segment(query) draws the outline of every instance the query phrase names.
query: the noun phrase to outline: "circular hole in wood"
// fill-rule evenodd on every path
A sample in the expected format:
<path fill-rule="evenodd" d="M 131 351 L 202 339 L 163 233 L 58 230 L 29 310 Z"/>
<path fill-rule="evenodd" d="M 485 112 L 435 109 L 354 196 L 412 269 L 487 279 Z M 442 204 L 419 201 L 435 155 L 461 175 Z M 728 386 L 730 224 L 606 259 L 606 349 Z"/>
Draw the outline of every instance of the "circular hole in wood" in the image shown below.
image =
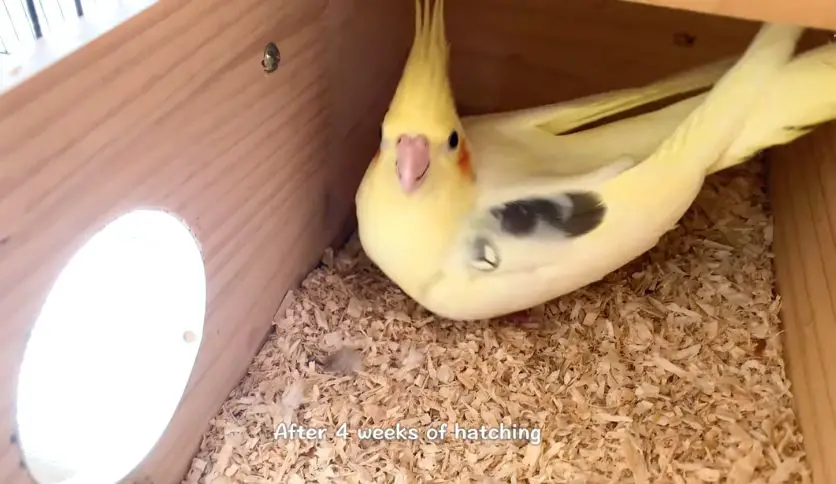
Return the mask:
<path fill-rule="evenodd" d="M 32 328 L 20 369 L 16 400 L 17 437 L 25 464 L 34 479 L 41 484 L 119 482 L 145 457 L 165 431 L 181 399 L 197 356 L 205 318 L 206 280 L 201 252 L 189 229 L 179 219 L 161 210 L 137 210 L 118 217 L 89 239 L 69 260 L 57 277 Z M 183 345 L 184 323 L 198 344 Z"/>
<path fill-rule="evenodd" d="M 188 343 L 192 343 L 196 341 L 197 340 L 197 336 L 194 331 L 188 330 L 183 333 L 183 340 Z"/>

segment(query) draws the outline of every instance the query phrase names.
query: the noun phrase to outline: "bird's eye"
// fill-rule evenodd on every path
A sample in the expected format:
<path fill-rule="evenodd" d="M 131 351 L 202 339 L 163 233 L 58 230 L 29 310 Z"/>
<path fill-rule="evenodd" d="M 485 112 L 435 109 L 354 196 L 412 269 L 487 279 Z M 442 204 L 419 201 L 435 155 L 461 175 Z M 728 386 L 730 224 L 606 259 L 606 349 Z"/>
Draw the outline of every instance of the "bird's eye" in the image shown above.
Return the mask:
<path fill-rule="evenodd" d="M 448 139 L 448 144 L 451 150 L 452 149 L 456 149 L 459 144 L 459 137 L 457 132 L 453 130 Z"/>

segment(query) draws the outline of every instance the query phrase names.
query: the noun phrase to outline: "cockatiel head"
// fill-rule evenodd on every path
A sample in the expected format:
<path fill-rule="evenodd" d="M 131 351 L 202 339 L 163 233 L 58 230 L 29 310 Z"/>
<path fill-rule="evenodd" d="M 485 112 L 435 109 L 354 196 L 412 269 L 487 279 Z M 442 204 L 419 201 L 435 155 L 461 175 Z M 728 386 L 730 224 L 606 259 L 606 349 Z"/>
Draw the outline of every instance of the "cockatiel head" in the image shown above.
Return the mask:
<path fill-rule="evenodd" d="M 382 134 L 379 164 L 393 167 L 379 167 L 385 170 L 391 168 L 390 172 L 405 196 L 429 196 L 434 190 L 449 188 L 464 182 L 470 182 L 472 177 L 469 156 L 448 77 L 448 44 L 444 29 L 443 0 L 436 0 L 432 9 L 426 7 L 422 10 L 420 1 L 416 0 L 415 36 L 401 79 L 382 125 Z"/>
<path fill-rule="evenodd" d="M 382 123 L 380 150 L 367 169 L 356 196 L 358 227 L 360 240 L 367 255 L 406 292 L 415 297 L 438 272 L 449 252 L 467 214 L 474 206 L 476 190 L 466 137 L 457 113 L 448 74 L 448 46 L 444 29 L 443 0 L 436 0 L 432 8 L 415 1 L 415 37 L 401 79 Z"/>

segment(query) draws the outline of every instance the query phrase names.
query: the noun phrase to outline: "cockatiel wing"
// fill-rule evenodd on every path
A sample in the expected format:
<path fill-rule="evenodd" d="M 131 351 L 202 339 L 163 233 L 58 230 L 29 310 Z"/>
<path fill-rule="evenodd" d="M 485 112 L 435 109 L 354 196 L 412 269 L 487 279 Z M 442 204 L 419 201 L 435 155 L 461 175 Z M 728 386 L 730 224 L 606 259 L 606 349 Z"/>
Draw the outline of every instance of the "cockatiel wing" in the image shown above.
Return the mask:
<path fill-rule="evenodd" d="M 473 156 L 481 185 L 492 187 L 533 176 L 568 176 L 581 174 L 598 169 L 618 157 L 645 158 L 706 98 L 706 94 L 696 94 L 655 111 L 614 121 L 577 132 L 570 132 L 579 127 L 639 106 L 706 87 L 715 82 L 733 63 L 733 59 L 724 59 L 637 88 L 623 89 L 547 106 L 504 113 L 466 117 L 463 124 L 473 142 Z M 799 55 L 785 67 L 744 123 L 745 128 L 736 141 L 709 170 L 709 174 L 746 161 L 759 151 L 797 139 L 815 126 L 833 118 L 836 111 L 836 91 L 831 86 L 836 85 L 836 44 L 831 43 Z"/>
<path fill-rule="evenodd" d="M 710 167 L 708 174 L 742 163 L 759 152 L 768 148 L 789 143 L 813 130 L 818 125 L 836 118 L 836 43 L 829 43 L 798 55 L 784 67 L 746 119 L 739 135 L 719 160 Z"/>
<path fill-rule="evenodd" d="M 707 94 L 697 94 L 655 111 L 615 121 L 578 132 L 562 134 L 537 122 L 552 116 L 556 123 L 564 123 L 563 128 L 571 129 L 597 116 L 599 106 L 602 117 L 618 110 L 619 102 L 629 109 L 632 98 L 652 100 L 664 98 L 667 93 L 686 92 L 705 82 L 712 82 L 714 74 L 727 71 L 728 59 L 677 75 L 644 88 L 622 90 L 551 106 L 516 112 L 465 118 L 464 125 L 473 143 L 473 155 L 481 186 L 491 188 L 535 176 L 574 176 L 602 168 L 614 159 L 626 157 L 640 160 L 649 156 L 689 113 L 705 100 Z M 836 117 L 836 45 L 831 43 L 806 52 L 792 59 L 768 88 L 746 119 L 737 139 L 709 169 L 708 174 L 742 163 L 757 153 L 770 147 L 791 142 L 820 124 Z"/>
<path fill-rule="evenodd" d="M 600 168 L 606 163 L 619 156 L 644 158 L 704 99 L 704 95 L 693 95 L 688 98 L 654 111 L 611 122 L 576 133 L 568 133 L 582 126 L 661 100 L 707 88 L 717 81 L 734 63 L 735 58 L 728 58 L 684 71 L 640 87 L 621 89 L 545 106 L 500 113 L 464 117 L 461 122 L 472 143 L 474 165 L 482 185 L 493 186 L 533 175 L 560 176 L 577 175 Z"/>
<path fill-rule="evenodd" d="M 471 143 L 472 157 L 479 185 L 485 189 L 491 189 L 533 177 L 568 177 L 581 175 L 604 167 L 615 159 L 626 157 L 636 159 L 643 159 L 650 155 L 676 128 L 705 98 L 705 94 L 699 94 L 651 112 L 611 122 L 575 133 L 553 134 L 535 126 L 517 126 L 484 123 L 474 126 L 464 125 Z"/>
<path fill-rule="evenodd" d="M 560 180 L 536 179 L 480 195 L 477 207 L 472 210 L 438 276 L 423 288 L 422 298 L 435 312 L 457 319 L 476 319 L 501 315 L 532 307 L 596 281 L 652 248 L 663 234 L 673 227 L 690 206 L 701 188 L 707 171 L 732 144 L 739 133 L 743 122 L 792 55 L 803 28 L 786 25 L 767 24 L 763 26 L 739 61 L 716 85 L 705 99 L 646 160 L 622 159 L 592 173 Z"/>
<path fill-rule="evenodd" d="M 736 57 L 730 57 L 686 70 L 639 87 L 620 89 L 537 107 L 497 113 L 467 116 L 461 119 L 467 128 L 487 124 L 512 129 L 517 129 L 525 127 L 534 128 L 553 134 L 561 134 L 610 116 L 664 99 L 710 87 L 722 77 L 735 63 Z"/>

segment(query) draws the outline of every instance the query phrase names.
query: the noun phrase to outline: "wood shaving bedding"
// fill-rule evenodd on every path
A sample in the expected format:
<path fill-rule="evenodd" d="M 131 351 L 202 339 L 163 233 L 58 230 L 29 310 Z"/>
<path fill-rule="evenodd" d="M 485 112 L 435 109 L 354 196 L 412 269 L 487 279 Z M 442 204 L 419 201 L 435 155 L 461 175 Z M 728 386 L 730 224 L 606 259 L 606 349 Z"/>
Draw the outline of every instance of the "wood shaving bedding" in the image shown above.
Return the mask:
<path fill-rule="evenodd" d="M 534 324 L 514 325 L 500 320 L 464 323 L 437 318 L 417 306 L 368 262 L 355 239 L 336 254 L 329 252 L 293 295 L 289 308 L 275 321 L 275 331 L 252 363 L 248 373 L 211 422 L 185 483 L 551 483 L 676 483 L 711 482 L 775 484 L 810 480 L 782 355 L 778 298 L 773 294 L 772 229 L 760 160 L 709 177 L 697 201 L 676 229 L 666 235 L 655 249 L 602 281 L 531 311 Z M 460 430 L 504 427 L 506 438 L 516 429 L 518 440 L 469 440 L 452 435 L 455 424 Z M 281 424 L 326 429 L 323 440 L 274 439 Z M 378 439 L 359 439 L 356 430 L 378 428 Z M 343 423 L 352 433 L 346 438 L 335 435 Z M 437 437 L 440 424 L 449 426 L 443 440 Z M 410 440 L 407 429 L 416 429 L 417 440 Z M 426 438 L 428 428 L 438 440 Z"/>

